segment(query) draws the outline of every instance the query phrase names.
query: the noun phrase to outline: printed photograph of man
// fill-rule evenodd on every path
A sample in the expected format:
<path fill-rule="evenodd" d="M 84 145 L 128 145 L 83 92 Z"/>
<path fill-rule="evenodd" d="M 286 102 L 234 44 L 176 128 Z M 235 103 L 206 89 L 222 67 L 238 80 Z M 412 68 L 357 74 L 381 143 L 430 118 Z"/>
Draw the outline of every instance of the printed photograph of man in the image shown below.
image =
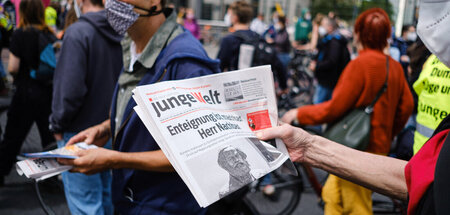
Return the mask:
<path fill-rule="evenodd" d="M 229 173 L 229 182 L 224 188 L 220 190 L 219 195 L 220 198 L 250 183 L 256 179 L 258 175 L 254 175 L 249 163 L 246 159 L 247 159 L 247 155 L 239 149 L 232 146 L 227 146 L 219 151 L 218 156 L 218 165 Z"/>

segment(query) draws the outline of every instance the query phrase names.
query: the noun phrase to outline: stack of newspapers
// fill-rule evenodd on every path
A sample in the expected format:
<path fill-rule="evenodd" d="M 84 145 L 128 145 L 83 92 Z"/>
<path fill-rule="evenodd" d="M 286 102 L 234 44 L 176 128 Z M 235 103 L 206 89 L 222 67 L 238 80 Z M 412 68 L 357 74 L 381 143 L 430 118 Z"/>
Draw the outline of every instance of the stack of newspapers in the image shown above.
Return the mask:
<path fill-rule="evenodd" d="M 29 158 L 16 163 L 16 169 L 19 175 L 25 175 L 26 177 L 34 179 L 38 181 L 46 179 L 59 174 L 72 168 L 72 166 L 64 165 L 59 164 L 56 160 L 58 158 L 74 159 L 77 158 L 76 153 L 81 150 L 85 150 L 94 148 L 98 147 L 94 145 L 88 145 L 83 142 L 78 143 L 53 150 L 44 152 L 30 153 L 24 153 L 23 156 Z"/>
<path fill-rule="evenodd" d="M 184 182 L 193 194 L 200 206 L 205 207 L 278 168 L 286 162 L 290 162 L 286 148 L 281 140 L 259 141 L 255 136 L 254 131 L 276 126 L 278 117 L 273 81 L 273 76 L 270 66 L 262 66 L 253 68 L 183 80 L 162 82 L 150 85 L 138 86 L 133 92 L 133 97 L 137 104 L 134 109 Z"/>

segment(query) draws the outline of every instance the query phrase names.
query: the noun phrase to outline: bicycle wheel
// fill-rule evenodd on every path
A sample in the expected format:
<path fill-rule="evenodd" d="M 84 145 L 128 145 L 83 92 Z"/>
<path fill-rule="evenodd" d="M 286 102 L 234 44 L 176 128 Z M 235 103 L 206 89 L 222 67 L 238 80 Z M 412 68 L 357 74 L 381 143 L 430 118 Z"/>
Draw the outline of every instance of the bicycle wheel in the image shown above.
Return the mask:
<path fill-rule="evenodd" d="M 244 198 L 244 202 L 254 211 L 258 214 L 263 215 L 286 215 L 291 214 L 296 208 L 300 200 L 303 189 L 303 182 L 301 176 L 295 176 L 274 172 L 269 174 L 271 183 L 270 184 L 275 188 L 273 194 L 268 195 L 263 192 L 265 185 L 259 183 L 255 189 L 249 191 Z"/>
<path fill-rule="evenodd" d="M 301 71 L 297 71 L 295 77 L 293 77 L 294 85 L 291 90 L 290 95 L 292 101 L 297 107 L 303 105 L 310 104 L 312 103 L 312 99 L 314 92 L 314 81 L 312 77 L 307 74 L 307 72 L 303 70 L 299 70 Z"/>

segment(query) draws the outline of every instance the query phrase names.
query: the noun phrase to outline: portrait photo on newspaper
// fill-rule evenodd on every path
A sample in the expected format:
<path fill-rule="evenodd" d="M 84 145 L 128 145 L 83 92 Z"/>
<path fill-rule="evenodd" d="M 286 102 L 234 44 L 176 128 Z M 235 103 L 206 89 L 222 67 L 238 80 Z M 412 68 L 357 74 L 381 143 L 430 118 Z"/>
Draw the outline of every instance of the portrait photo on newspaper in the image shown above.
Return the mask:
<path fill-rule="evenodd" d="M 260 141 L 254 138 L 239 138 L 238 140 L 234 139 L 218 147 L 200 155 L 190 160 L 186 161 L 187 165 L 198 184 L 201 184 L 200 188 L 208 200 L 217 200 L 235 191 L 268 173 L 272 162 L 277 164 L 276 160 L 281 157 L 281 153 L 272 153 L 262 145 Z"/>

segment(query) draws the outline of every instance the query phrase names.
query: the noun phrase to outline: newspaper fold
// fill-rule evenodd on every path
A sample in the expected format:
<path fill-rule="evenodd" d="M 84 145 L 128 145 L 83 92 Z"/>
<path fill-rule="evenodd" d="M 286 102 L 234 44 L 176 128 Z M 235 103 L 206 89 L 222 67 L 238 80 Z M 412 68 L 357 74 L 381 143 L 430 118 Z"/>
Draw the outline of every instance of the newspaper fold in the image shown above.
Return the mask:
<path fill-rule="evenodd" d="M 62 165 L 57 162 L 56 158 L 76 159 L 75 153 L 81 150 L 85 150 L 94 148 L 98 147 L 94 145 L 87 145 L 84 141 L 76 144 L 53 150 L 44 152 L 32 153 L 24 153 L 23 156 L 30 158 L 16 163 L 16 169 L 19 175 L 25 175 L 26 177 L 34 179 L 39 181 L 44 180 L 51 177 L 59 174 L 72 168 L 72 166 Z"/>
<path fill-rule="evenodd" d="M 133 97 L 137 104 L 134 109 L 171 163 L 190 190 L 200 206 L 205 207 L 236 190 L 269 173 L 279 167 L 289 159 L 286 147 L 281 140 L 259 141 L 252 132 L 277 125 L 278 114 L 273 83 L 273 76 L 270 66 L 262 66 L 253 68 L 183 80 L 169 81 L 137 87 L 133 92 Z"/>

